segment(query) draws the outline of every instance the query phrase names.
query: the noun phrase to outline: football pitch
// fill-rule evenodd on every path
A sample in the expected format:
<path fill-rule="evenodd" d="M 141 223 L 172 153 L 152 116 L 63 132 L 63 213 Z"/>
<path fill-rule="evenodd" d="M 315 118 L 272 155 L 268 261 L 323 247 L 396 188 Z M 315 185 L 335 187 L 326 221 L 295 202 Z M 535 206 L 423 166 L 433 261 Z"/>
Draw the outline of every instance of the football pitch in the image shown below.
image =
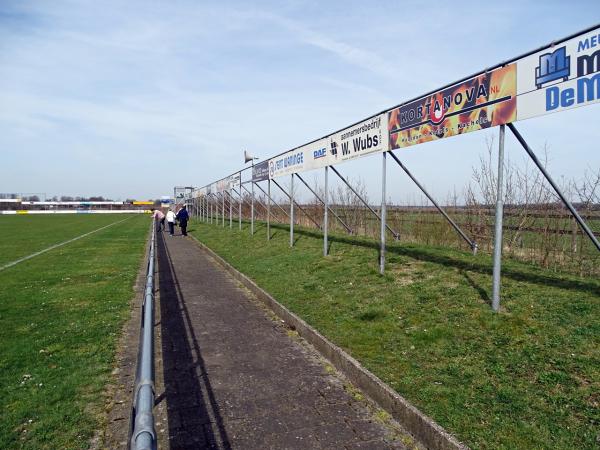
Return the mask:
<path fill-rule="evenodd" d="M 94 433 L 100 426 L 106 399 L 104 393 L 113 367 L 117 340 L 124 322 L 129 315 L 129 303 L 134 294 L 133 286 L 142 261 L 149 231 L 150 219 L 147 215 L 98 214 L 70 215 L 42 215 L 0 216 L 0 388 L 1 417 L 0 422 L 0 448 L 54 449 L 59 448 L 87 448 Z"/>

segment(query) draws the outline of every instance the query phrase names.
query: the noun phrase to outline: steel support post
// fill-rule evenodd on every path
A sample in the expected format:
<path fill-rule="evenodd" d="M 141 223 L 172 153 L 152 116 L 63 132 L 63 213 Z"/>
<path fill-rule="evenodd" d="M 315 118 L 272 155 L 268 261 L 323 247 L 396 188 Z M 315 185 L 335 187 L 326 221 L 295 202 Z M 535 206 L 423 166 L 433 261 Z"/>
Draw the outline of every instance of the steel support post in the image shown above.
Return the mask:
<path fill-rule="evenodd" d="M 225 191 L 222 191 L 221 196 L 222 194 L 222 226 L 224 229 L 225 225 Z"/>
<path fill-rule="evenodd" d="M 306 217 L 314 223 L 319 230 L 323 229 L 322 228 L 320 224 L 310 215 L 296 202 L 294 201 L 295 206 L 301 211 L 305 214 Z M 291 196 L 274 180 L 272 180 L 275 185 L 287 196 L 291 201 Z M 298 176 L 296 173 L 296 177 Z"/>
<path fill-rule="evenodd" d="M 383 274 L 385 269 L 385 250 L 386 216 L 386 152 L 382 152 L 382 189 L 381 212 L 381 219 L 380 242 L 380 274 Z"/>
<path fill-rule="evenodd" d="M 270 194 L 271 186 L 270 179 L 268 180 L 267 191 L 268 191 L 267 196 L 267 240 L 270 240 L 271 235 L 270 234 L 270 211 L 271 205 Z"/>
<path fill-rule="evenodd" d="M 231 230 L 232 228 L 232 201 L 231 190 L 231 186 L 230 189 L 228 192 L 229 211 L 229 226 Z"/>
<path fill-rule="evenodd" d="M 240 186 L 239 193 L 238 212 L 238 219 L 239 229 L 241 232 L 242 228 L 242 204 L 243 200 L 242 193 L 241 185 L 242 187 L 241 178 L 241 171 L 240 174 Z"/>
<path fill-rule="evenodd" d="M 576 220 L 581 228 L 592 241 L 596 248 L 600 251 L 600 243 L 586 223 L 562 192 L 538 159 L 538 158 L 512 123 L 508 123 L 508 127 L 526 151 L 530 157 L 555 191 L 564 204 L 569 210 Z"/>
<path fill-rule="evenodd" d="M 262 189 L 260 185 L 255 185 L 266 195 L 273 204 L 274 205 L 278 207 L 285 215 L 285 216 L 289 218 L 289 215 L 287 211 L 280 205 L 266 192 Z M 273 180 L 269 180 L 269 183 L 272 181 L 289 197 L 289 195 Z M 269 186 L 269 190 L 270 188 L 270 184 Z"/>
<path fill-rule="evenodd" d="M 500 291 L 501 271 L 503 220 L 503 182 L 504 160 L 505 125 L 501 125 L 499 133 L 498 171 L 497 178 L 497 194 L 495 216 L 495 233 L 494 242 L 493 265 L 492 307 L 494 311 L 498 311 L 500 304 Z"/>
<path fill-rule="evenodd" d="M 328 256 L 328 210 L 329 206 L 328 183 L 328 166 L 325 166 L 324 171 L 325 176 L 324 181 L 324 190 L 325 188 L 324 197 L 324 208 L 323 229 L 323 256 Z"/>
<path fill-rule="evenodd" d="M 290 195 L 290 247 L 293 247 L 294 241 L 294 206 L 294 175 L 292 172 L 291 176 Z"/>
<path fill-rule="evenodd" d="M 329 166 L 334 172 L 356 196 L 380 221 L 381 217 L 377 213 L 356 191 L 343 177 L 339 172 L 334 166 Z M 399 233 L 394 230 L 386 224 L 386 228 L 392 233 L 396 240 L 400 237 Z"/>
<path fill-rule="evenodd" d="M 444 217 L 451 225 L 455 230 L 467 243 L 471 248 L 471 249 L 475 255 L 478 249 L 477 243 L 471 240 L 456 223 L 438 204 L 419 182 L 399 159 L 391 150 L 389 153 L 396 162 L 419 188 L 426 196 L 436 208 Z"/>
<path fill-rule="evenodd" d="M 255 182 L 251 181 L 252 186 L 251 187 L 251 233 L 253 236 L 254 232 L 254 202 L 255 198 L 254 193 L 254 183 Z"/>
<path fill-rule="evenodd" d="M 298 173 L 296 176 L 315 196 L 321 203 L 325 204 L 325 203 L 319 196 Z M 344 227 L 351 235 L 352 231 L 348 225 L 336 214 L 334 210 L 329 207 L 328 208 L 329 210 Z"/>

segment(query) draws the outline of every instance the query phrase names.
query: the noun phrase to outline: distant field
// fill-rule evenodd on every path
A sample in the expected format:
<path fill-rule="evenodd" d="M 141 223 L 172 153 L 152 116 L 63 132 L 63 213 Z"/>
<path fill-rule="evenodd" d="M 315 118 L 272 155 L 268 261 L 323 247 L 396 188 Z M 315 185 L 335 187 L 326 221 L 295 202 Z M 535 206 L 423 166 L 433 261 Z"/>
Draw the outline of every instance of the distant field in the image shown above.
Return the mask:
<path fill-rule="evenodd" d="M 94 431 L 99 428 L 105 400 L 102 396 L 114 364 L 115 346 L 124 320 L 128 317 L 135 279 L 144 253 L 149 227 L 149 216 L 54 215 L 50 216 L 0 216 L 0 265 L 114 222 L 125 221 L 16 265 L 0 272 L 0 421 L 0 449 L 66 449 L 87 448 Z"/>
<path fill-rule="evenodd" d="M 106 225 L 122 220 L 127 217 L 119 214 L 114 215 L 94 214 L 71 214 L 53 215 L 12 215 L 0 216 L 0 266 L 48 247 L 70 239 Z"/>
<path fill-rule="evenodd" d="M 390 386 L 474 449 L 597 449 L 600 417 L 600 283 L 597 277 L 579 277 L 543 269 L 504 258 L 501 311 L 495 314 L 490 308 L 492 263 L 491 256 L 431 246 L 389 241 L 385 276 L 378 273 L 378 242 L 373 239 L 332 234 L 330 257 L 322 257 L 322 236 L 319 231 L 297 228 L 295 248 L 289 248 L 289 228 L 284 225 L 273 225 L 274 239 L 267 243 L 264 223 L 257 223 L 257 233 L 251 237 L 246 222 L 243 230 L 194 222 L 192 233 L 331 340 L 346 350 Z"/>

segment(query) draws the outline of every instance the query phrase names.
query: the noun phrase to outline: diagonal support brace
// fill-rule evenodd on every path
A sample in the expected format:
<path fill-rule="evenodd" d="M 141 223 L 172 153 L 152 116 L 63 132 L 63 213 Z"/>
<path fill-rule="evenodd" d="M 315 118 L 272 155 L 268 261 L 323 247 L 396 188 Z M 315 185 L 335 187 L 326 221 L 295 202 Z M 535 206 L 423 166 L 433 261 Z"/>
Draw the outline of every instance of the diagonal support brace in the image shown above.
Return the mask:
<path fill-rule="evenodd" d="M 293 203 L 316 225 L 318 229 L 322 230 L 322 228 L 320 224 L 311 216 L 294 200 Z M 291 201 L 291 196 L 273 179 L 271 180 Z"/>
<path fill-rule="evenodd" d="M 377 219 L 381 221 L 381 218 L 377 212 L 360 196 L 352 186 L 348 183 L 334 166 L 329 166 L 334 172 L 346 185 L 356 196 L 360 200 L 377 218 Z M 392 234 L 397 241 L 400 237 L 398 232 L 394 230 L 386 223 L 386 227 Z"/>
<path fill-rule="evenodd" d="M 404 171 L 426 196 L 451 225 L 455 230 L 467 243 L 471 248 L 474 254 L 476 254 L 478 247 L 477 243 L 471 240 L 456 223 L 438 204 L 429 194 L 425 189 L 419 182 L 392 151 L 389 151 L 389 153 L 395 161 Z"/>
<path fill-rule="evenodd" d="M 325 203 L 320 197 L 307 183 L 299 174 L 295 174 L 300 180 L 315 196 L 324 206 L 326 204 Z M 351 235 L 353 232 L 351 228 L 341 219 L 331 207 L 328 207 L 328 211 L 330 211 L 338 220 Z"/>

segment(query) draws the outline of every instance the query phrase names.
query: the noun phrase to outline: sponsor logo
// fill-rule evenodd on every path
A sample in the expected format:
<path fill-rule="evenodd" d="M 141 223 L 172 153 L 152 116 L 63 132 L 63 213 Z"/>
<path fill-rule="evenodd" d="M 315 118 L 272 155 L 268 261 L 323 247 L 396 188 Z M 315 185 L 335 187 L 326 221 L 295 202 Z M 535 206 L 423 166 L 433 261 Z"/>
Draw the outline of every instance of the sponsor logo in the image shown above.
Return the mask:
<path fill-rule="evenodd" d="M 553 52 L 543 54 L 539 56 L 539 66 L 535 68 L 535 83 L 537 88 L 540 89 L 542 85 L 560 79 L 567 81 L 570 74 L 570 56 L 566 56 L 566 47 L 561 47 Z"/>
<path fill-rule="evenodd" d="M 595 35 L 584 39 L 579 41 L 577 49 L 577 52 L 581 52 L 595 47 L 600 45 L 600 33 L 599 35 Z"/>
<path fill-rule="evenodd" d="M 337 157 L 338 150 L 337 149 L 337 141 L 336 143 L 333 139 L 330 143 L 330 151 L 331 155 Z"/>
<path fill-rule="evenodd" d="M 279 159 L 274 161 L 270 161 L 270 166 L 269 170 L 272 176 L 274 176 L 275 172 L 301 165 L 304 163 L 304 154 L 301 150 L 300 152 L 294 153 L 290 155 L 285 156 Z"/>
<path fill-rule="evenodd" d="M 401 109 L 400 118 L 400 128 L 401 130 L 428 123 L 435 125 L 441 124 L 446 117 L 447 111 L 453 108 L 459 109 L 451 115 L 465 113 L 465 108 L 460 109 L 465 101 L 469 104 L 475 104 L 480 97 L 487 98 L 489 94 L 485 83 L 481 83 L 477 86 L 474 85 L 462 90 L 455 92 L 441 93 L 436 95 L 424 104 L 418 104 L 421 102 L 415 102 L 416 107 L 410 107 Z"/>
<path fill-rule="evenodd" d="M 372 136 L 368 134 L 364 137 L 357 137 L 352 140 L 353 147 L 353 151 L 356 152 L 367 150 L 372 148 L 377 147 L 380 141 L 380 135 L 374 135 Z"/>
<path fill-rule="evenodd" d="M 326 148 L 323 148 L 313 151 L 313 159 L 317 159 L 321 158 L 326 157 L 327 153 Z"/>
<path fill-rule="evenodd" d="M 546 89 L 546 111 L 551 111 L 560 107 L 564 108 L 589 102 L 599 99 L 600 85 L 600 74 L 597 74 L 592 77 L 585 77 L 578 79 L 575 87 L 561 89 L 555 86 Z"/>
<path fill-rule="evenodd" d="M 337 157 L 339 151 L 342 157 L 352 157 L 351 155 L 362 152 L 363 154 L 375 149 L 382 144 L 381 116 L 374 118 L 367 122 L 362 123 L 341 133 L 340 137 L 339 148 L 338 143 L 332 141 L 331 146 L 331 153 Z"/>
<path fill-rule="evenodd" d="M 545 89 L 545 109 L 549 112 L 561 108 L 566 108 L 591 102 L 600 99 L 600 61 L 600 49 L 592 53 L 579 55 L 576 60 L 576 85 L 562 88 L 559 83 Z M 561 47 L 553 52 L 540 55 L 540 66 L 536 68 L 536 84 L 539 88 L 541 84 L 560 79 L 567 82 L 571 74 L 570 68 L 571 56 L 567 55 L 566 47 Z M 577 52 L 588 51 L 600 44 L 599 35 L 578 41 Z"/>

